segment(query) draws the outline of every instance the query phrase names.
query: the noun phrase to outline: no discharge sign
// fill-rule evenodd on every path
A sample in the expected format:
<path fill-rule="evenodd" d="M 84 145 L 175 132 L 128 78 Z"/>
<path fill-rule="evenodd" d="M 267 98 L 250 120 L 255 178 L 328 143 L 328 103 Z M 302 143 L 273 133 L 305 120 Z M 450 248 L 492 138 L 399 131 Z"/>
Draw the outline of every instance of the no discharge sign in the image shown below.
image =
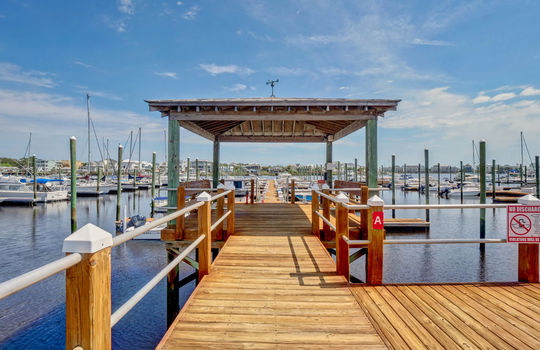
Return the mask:
<path fill-rule="evenodd" d="M 540 206 L 507 206 L 507 216 L 508 222 L 507 226 L 508 234 L 508 242 L 533 243 L 540 242 Z"/>

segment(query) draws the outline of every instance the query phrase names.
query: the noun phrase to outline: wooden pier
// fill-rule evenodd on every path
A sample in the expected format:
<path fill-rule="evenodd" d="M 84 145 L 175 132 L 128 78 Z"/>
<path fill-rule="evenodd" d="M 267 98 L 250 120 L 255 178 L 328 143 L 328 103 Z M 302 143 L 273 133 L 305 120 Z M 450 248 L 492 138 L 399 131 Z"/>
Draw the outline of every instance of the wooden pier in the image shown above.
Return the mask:
<path fill-rule="evenodd" d="M 457 348 L 507 348 L 532 349 L 540 347 L 540 286 L 536 284 L 519 284 L 388 285 L 374 286 L 349 284 L 345 278 L 337 274 L 335 263 L 320 240 L 311 233 L 310 206 L 285 203 L 237 204 L 235 232 L 228 240 L 213 263 L 210 273 L 203 278 L 158 346 L 159 349 L 234 349 L 239 348 L 262 349 L 291 348 L 328 349 L 381 348 L 410 349 Z"/>

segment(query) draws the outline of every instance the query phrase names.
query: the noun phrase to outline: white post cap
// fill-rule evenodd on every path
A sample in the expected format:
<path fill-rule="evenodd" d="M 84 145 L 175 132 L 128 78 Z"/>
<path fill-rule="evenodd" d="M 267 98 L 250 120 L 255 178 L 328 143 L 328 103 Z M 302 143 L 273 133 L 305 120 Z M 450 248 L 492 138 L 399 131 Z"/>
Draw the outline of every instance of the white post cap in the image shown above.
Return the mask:
<path fill-rule="evenodd" d="M 540 205 L 540 200 L 534 196 L 530 194 L 528 194 L 518 199 L 518 204 L 527 205 Z"/>
<path fill-rule="evenodd" d="M 319 190 L 320 189 L 318 184 L 317 183 L 313 183 L 311 187 L 311 189 L 315 190 Z"/>
<path fill-rule="evenodd" d="M 349 199 L 345 193 L 341 192 L 335 197 L 338 203 L 346 203 L 350 200 Z"/>
<path fill-rule="evenodd" d="M 375 195 L 368 199 L 367 204 L 367 205 L 372 206 L 384 206 L 384 202 L 379 196 Z"/>
<path fill-rule="evenodd" d="M 234 190 L 236 189 L 233 183 L 230 183 L 226 185 L 226 189 L 229 190 Z"/>
<path fill-rule="evenodd" d="M 224 184 L 220 183 L 219 183 L 217 187 L 217 189 L 226 189 L 226 186 Z"/>
<path fill-rule="evenodd" d="M 87 224 L 70 235 L 64 240 L 62 251 L 66 253 L 94 253 L 105 248 L 112 246 L 113 242 L 112 235 L 104 230 L 90 223 Z"/>
<path fill-rule="evenodd" d="M 324 189 L 322 190 L 329 189 L 330 188 L 326 182 L 325 184 L 323 184 L 321 188 Z"/>
<path fill-rule="evenodd" d="M 199 202 L 203 201 L 204 202 L 209 202 L 211 200 L 211 196 L 210 194 L 206 192 L 201 192 L 196 198 L 197 201 Z"/>

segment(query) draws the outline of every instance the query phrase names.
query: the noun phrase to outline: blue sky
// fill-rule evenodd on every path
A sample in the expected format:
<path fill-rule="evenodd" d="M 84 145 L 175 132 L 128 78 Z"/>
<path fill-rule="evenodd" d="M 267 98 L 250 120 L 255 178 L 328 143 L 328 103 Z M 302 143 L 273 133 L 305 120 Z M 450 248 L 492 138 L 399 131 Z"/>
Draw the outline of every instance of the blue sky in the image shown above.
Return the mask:
<path fill-rule="evenodd" d="M 67 159 L 69 136 L 78 137 L 78 155 L 83 158 L 86 151 L 86 91 L 91 95 L 91 111 L 99 138 L 109 139 L 112 153 L 118 143 L 125 143 L 130 131 L 143 127 L 143 159 L 150 159 L 153 150 L 163 160 L 165 123 L 156 112 L 149 112 L 143 99 L 162 98 L 256 97 L 270 95 L 266 80 L 280 78 L 275 93 L 280 97 L 396 98 L 403 99 L 396 112 L 389 112 L 379 124 L 379 164 L 389 164 L 391 154 L 395 153 L 399 164 L 423 162 L 423 148 L 430 148 L 432 162 L 451 163 L 472 162 L 471 140 L 486 139 L 489 159 L 514 164 L 519 161 L 519 132 L 523 129 L 531 155 L 540 154 L 540 24 L 540 2 L 531 0 L 499 1 L 207 1 L 160 1 L 138 0 L 100 1 L 26 1 L 4 0 L 0 5 L 0 155 L 18 157 L 24 154 L 29 132 L 33 133 L 33 152 L 43 158 Z M 257 161 L 267 164 L 322 163 L 325 157 L 323 144 L 223 144 L 222 161 Z M 334 159 L 364 162 L 364 131 L 360 130 L 334 144 Z M 211 143 L 184 130 L 181 135 L 181 157 L 211 159 Z M 94 142 L 92 149 L 96 160 L 98 153 Z"/>

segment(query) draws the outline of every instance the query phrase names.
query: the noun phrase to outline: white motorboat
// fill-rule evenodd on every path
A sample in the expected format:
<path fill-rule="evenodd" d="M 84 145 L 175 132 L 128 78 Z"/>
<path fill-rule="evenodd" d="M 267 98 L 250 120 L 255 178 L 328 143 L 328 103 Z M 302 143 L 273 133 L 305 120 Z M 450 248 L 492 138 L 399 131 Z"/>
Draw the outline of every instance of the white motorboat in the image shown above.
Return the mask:
<path fill-rule="evenodd" d="M 24 179 L 20 181 L 4 181 L 0 182 L 0 197 L 4 203 L 43 203 L 66 200 L 69 198 L 67 189 L 61 180 L 43 179 L 37 179 L 37 186 L 36 197 L 34 200 L 33 180 L 28 182 Z"/>

